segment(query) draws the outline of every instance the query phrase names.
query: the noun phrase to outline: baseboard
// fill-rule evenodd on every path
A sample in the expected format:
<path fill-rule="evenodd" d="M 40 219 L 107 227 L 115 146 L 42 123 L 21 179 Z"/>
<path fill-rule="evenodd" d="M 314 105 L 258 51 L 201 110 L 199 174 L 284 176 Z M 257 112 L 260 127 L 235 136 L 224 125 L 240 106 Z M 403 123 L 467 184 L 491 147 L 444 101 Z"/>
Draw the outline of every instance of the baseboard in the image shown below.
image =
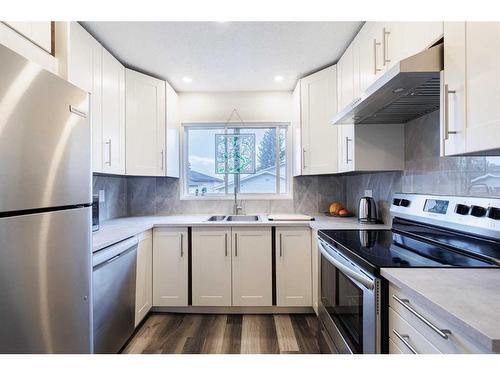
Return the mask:
<path fill-rule="evenodd" d="M 156 313 L 183 313 L 206 314 L 281 314 L 310 314 L 314 313 L 313 307 L 289 307 L 267 306 L 259 307 L 219 306 L 212 307 L 206 306 L 196 306 L 174 307 L 162 307 L 156 306 L 151 309 L 151 312 Z"/>

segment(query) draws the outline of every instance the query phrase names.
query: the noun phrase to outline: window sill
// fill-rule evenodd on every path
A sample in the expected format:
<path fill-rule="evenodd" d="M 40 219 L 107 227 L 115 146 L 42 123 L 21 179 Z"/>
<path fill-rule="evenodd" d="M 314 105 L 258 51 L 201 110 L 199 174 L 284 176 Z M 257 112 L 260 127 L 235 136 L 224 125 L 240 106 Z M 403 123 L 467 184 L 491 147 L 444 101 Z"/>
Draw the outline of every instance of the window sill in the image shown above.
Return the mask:
<path fill-rule="evenodd" d="M 273 194 L 262 194 L 254 195 L 238 194 L 237 198 L 239 202 L 240 201 L 271 200 L 293 200 L 293 196 L 290 194 L 277 195 Z M 190 201 L 188 200 L 197 201 L 234 201 L 234 196 L 230 195 L 220 196 L 195 196 L 181 195 L 180 200 Z"/>

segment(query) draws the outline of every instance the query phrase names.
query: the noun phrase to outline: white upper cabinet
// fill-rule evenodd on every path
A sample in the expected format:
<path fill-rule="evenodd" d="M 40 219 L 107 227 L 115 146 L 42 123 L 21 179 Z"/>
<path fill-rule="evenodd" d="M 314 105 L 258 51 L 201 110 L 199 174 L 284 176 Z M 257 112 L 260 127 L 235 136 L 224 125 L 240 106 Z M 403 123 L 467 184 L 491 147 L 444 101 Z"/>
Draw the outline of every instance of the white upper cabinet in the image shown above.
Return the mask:
<path fill-rule="evenodd" d="M 276 229 L 276 275 L 277 305 L 290 307 L 295 306 L 312 306 L 312 267 L 311 232 L 309 228 L 291 227 L 280 227 Z"/>
<path fill-rule="evenodd" d="M 153 231 L 153 306 L 169 306 L 180 307 L 188 305 L 188 266 L 189 262 L 188 253 L 188 232 L 187 228 L 155 228 Z"/>
<path fill-rule="evenodd" d="M 354 150 L 354 134 L 355 130 L 353 124 L 346 124 L 344 125 L 338 125 L 338 129 L 339 135 L 338 140 L 339 162 L 339 166 L 338 168 L 340 173 L 346 172 L 355 171 L 355 164 L 354 159 L 355 155 Z"/>
<path fill-rule="evenodd" d="M 48 21 L 26 22 L 8 22 L 7 20 L 6 24 L 14 30 L 50 54 L 52 51 L 52 22 Z"/>
<path fill-rule="evenodd" d="M 181 123 L 180 119 L 179 100 L 178 95 L 170 85 L 166 82 L 166 154 L 165 152 L 166 159 L 165 163 L 166 167 L 166 176 L 179 178 L 180 174 L 180 131 Z"/>
<path fill-rule="evenodd" d="M 29 60 L 56 74 L 58 73 L 58 60 L 52 54 L 52 22 L 48 21 L 38 22 L 0 22 L 0 44 L 4 45 Z"/>
<path fill-rule="evenodd" d="M 327 174 L 336 173 L 338 169 L 337 134 L 337 128 L 331 125 L 331 120 L 336 112 L 337 103 L 336 72 L 336 66 L 331 66 L 300 80 L 300 89 L 301 147 L 301 156 L 294 156 L 294 160 L 301 160 L 302 163 L 301 168 L 303 175 Z"/>
<path fill-rule="evenodd" d="M 301 130 L 301 93 L 300 89 L 301 85 L 299 79 L 292 94 L 292 118 L 291 122 L 292 132 L 292 152 L 293 176 L 298 176 L 302 175 L 303 155 L 302 149 Z"/>
<path fill-rule="evenodd" d="M 232 227 L 232 234 L 233 243 L 232 248 L 232 306 L 272 306 L 272 249 L 271 228 L 248 228 Z"/>
<path fill-rule="evenodd" d="M 126 174 L 141 176 L 165 176 L 165 109 L 165 81 L 131 70 L 126 68 Z"/>
<path fill-rule="evenodd" d="M 104 145 L 103 150 L 103 165 L 102 172 L 111 174 L 125 174 L 125 158 L 126 154 L 125 149 L 125 69 L 122 64 L 107 51 L 103 48 L 102 61 L 102 129 Z"/>
<path fill-rule="evenodd" d="M 500 53 L 497 48 L 491 47 L 500 44 L 500 22 L 445 22 L 444 27 L 444 81 L 442 107 L 442 152 L 445 156 L 473 153 L 488 153 L 496 155 L 500 146 L 500 109 L 498 105 L 498 97 L 500 97 L 500 76 L 497 71 L 500 64 Z"/>
<path fill-rule="evenodd" d="M 347 49 L 337 64 L 337 96 L 338 108 L 344 108 L 350 104 L 351 104 L 354 98 L 354 52 L 354 44 L 351 44 Z"/>
<path fill-rule="evenodd" d="M 92 168 L 93 172 L 102 172 L 103 162 L 103 145 L 102 122 L 102 54 L 103 49 L 101 45 L 76 22 L 71 22 L 67 24 L 67 35 L 68 41 L 66 49 L 66 77 L 68 81 L 90 93 L 90 114 L 92 130 Z"/>

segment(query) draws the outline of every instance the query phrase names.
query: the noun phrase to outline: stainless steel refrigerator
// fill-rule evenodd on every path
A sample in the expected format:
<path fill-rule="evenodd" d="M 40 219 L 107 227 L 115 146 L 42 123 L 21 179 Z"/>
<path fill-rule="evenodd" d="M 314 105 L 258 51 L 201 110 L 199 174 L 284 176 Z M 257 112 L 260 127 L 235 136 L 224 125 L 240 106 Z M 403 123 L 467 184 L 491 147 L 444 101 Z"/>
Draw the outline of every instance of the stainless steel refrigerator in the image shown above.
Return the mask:
<path fill-rule="evenodd" d="M 88 114 L 88 94 L 64 80 L 32 63 L 0 44 L 0 353 L 91 353 L 91 179 L 90 128 Z"/>

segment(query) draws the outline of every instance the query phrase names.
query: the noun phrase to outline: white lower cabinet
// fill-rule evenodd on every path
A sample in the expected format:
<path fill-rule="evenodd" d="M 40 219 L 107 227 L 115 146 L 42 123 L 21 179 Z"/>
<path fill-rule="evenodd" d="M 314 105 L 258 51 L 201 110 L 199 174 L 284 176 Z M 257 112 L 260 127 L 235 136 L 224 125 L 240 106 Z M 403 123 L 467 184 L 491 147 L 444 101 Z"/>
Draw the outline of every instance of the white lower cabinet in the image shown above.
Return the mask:
<path fill-rule="evenodd" d="M 312 272 L 312 305 L 315 312 L 318 316 L 319 311 L 318 310 L 320 294 L 319 291 L 320 279 L 319 281 L 320 273 L 320 260 L 321 258 L 319 254 L 318 243 L 317 241 L 318 231 L 314 230 L 311 235 Z"/>
<path fill-rule="evenodd" d="M 272 306 L 272 247 L 271 228 L 232 228 L 232 306 Z"/>
<path fill-rule="evenodd" d="M 231 229 L 226 227 L 200 228 L 192 228 L 192 306 L 231 306 Z"/>
<path fill-rule="evenodd" d="M 189 262 L 188 253 L 188 232 L 187 228 L 155 228 L 153 235 L 153 306 L 163 306 L 180 307 L 188 305 L 188 266 Z"/>
<path fill-rule="evenodd" d="M 153 240 L 152 231 L 150 230 L 143 233 L 138 236 L 139 241 L 137 251 L 136 282 L 136 297 L 135 320 L 135 326 L 137 326 L 144 318 L 152 307 L 153 285 L 152 285 L 153 247 Z"/>
<path fill-rule="evenodd" d="M 311 232 L 309 228 L 293 227 L 278 227 L 276 230 L 276 277 L 277 305 L 289 307 L 298 306 L 312 306 L 312 283 L 311 270 L 312 266 L 311 237 Z"/>

